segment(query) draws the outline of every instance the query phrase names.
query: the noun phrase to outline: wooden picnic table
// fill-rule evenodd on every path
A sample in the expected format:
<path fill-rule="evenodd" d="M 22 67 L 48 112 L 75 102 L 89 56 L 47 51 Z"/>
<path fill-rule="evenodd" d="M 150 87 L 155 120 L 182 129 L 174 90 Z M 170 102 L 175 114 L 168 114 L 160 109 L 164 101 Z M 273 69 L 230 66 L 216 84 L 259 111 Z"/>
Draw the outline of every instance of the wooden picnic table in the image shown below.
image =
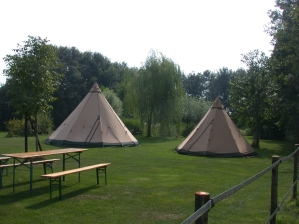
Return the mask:
<path fill-rule="evenodd" d="M 89 149 L 73 148 L 65 148 L 67 149 L 48 150 L 42 151 L 26 152 L 20 153 L 16 153 L 2 154 L 2 156 L 7 157 L 13 158 L 14 161 L 13 164 L 18 164 L 13 167 L 13 191 L 14 193 L 15 183 L 15 170 L 18 166 L 22 166 L 23 165 L 29 168 L 30 170 L 30 195 L 32 195 L 33 170 L 33 164 L 34 160 L 38 157 L 56 155 L 62 154 L 63 156 L 63 172 L 65 169 L 65 161 L 70 158 L 75 160 L 78 164 L 78 167 L 80 167 L 80 162 L 81 158 L 80 157 L 81 153 Z M 79 175 L 79 181 L 80 179 L 80 172 Z M 29 161 L 29 166 L 24 163 L 28 164 Z"/>

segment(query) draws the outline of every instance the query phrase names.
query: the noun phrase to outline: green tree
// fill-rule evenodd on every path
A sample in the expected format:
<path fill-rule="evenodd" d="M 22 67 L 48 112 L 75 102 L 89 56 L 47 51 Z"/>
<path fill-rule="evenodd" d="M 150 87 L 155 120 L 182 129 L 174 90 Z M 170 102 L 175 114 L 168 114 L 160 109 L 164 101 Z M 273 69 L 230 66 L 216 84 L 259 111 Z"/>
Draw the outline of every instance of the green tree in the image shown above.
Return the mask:
<path fill-rule="evenodd" d="M 273 103 L 274 107 L 277 108 L 277 116 L 279 116 L 279 122 L 280 127 L 286 129 L 289 138 L 297 142 L 299 139 L 299 128 L 298 124 L 299 120 L 299 106 L 297 102 L 299 101 L 299 44 L 299 2 L 292 0 L 277 0 L 276 3 L 277 9 L 269 11 L 269 16 L 271 19 L 271 23 L 268 28 L 268 32 L 272 37 L 272 43 L 274 47 L 270 60 L 271 65 L 272 81 L 273 79 L 275 84 L 272 88 L 276 90 L 276 97 Z"/>
<path fill-rule="evenodd" d="M 0 130 L 6 130 L 6 127 L 5 122 L 6 122 L 16 117 L 15 114 L 15 110 L 10 104 L 10 98 L 7 94 L 8 90 L 9 89 L 7 84 L 3 84 L 2 87 L 0 83 Z"/>
<path fill-rule="evenodd" d="M 204 76 L 200 73 L 194 74 L 196 73 L 191 73 L 187 76 L 183 75 L 182 81 L 183 83 L 184 88 L 187 94 L 192 95 L 190 96 L 195 96 L 198 98 L 203 98 L 206 91 L 205 87 L 206 81 L 205 76 Z"/>
<path fill-rule="evenodd" d="M 257 51 L 259 50 L 255 50 L 243 55 L 242 61 L 247 65 L 248 69 L 246 75 L 244 72 L 240 72 L 239 75 L 236 75 L 231 83 L 230 94 L 230 99 L 231 107 L 234 108 L 233 117 L 237 119 L 239 123 L 240 123 L 254 130 L 254 136 L 252 146 L 259 148 L 260 133 L 261 123 L 264 121 L 262 120 L 269 118 L 270 100 L 269 96 L 271 96 L 270 90 L 269 79 L 269 72 L 267 64 L 269 58 L 262 52 Z"/>
<path fill-rule="evenodd" d="M 185 97 L 181 98 L 182 101 L 180 105 L 181 105 L 182 111 L 182 121 L 186 123 L 186 129 L 184 132 L 184 136 L 186 136 L 203 117 L 211 106 L 213 102 L 208 102 L 203 99 L 204 98 L 199 99 L 196 97 L 190 96 L 186 94 Z"/>
<path fill-rule="evenodd" d="M 37 115 L 41 113 L 48 113 L 51 108 L 49 103 L 54 101 L 53 93 L 57 88 L 62 77 L 62 74 L 57 73 L 56 70 L 60 64 L 56 53 L 56 49 L 54 46 L 50 45 L 48 40 L 38 37 L 28 36 L 28 40 L 24 41 L 24 45 L 17 44 L 18 48 L 13 50 L 15 54 L 6 56 L 4 60 L 8 68 L 4 70 L 4 73 L 7 77 L 7 84 L 9 88 L 8 92 L 11 97 L 11 103 L 18 113 L 25 118 L 25 133 L 27 133 L 27 119 L 30 121 L 34 130 L 36 139 L 36 150 L 41 149 L 38 138 L 38 126 Z M 27 134 L 25 134 L 25 151 L 28 151 Z"/>
<path fill-rule="evenodd" d="M 128 118 L 139 119 L 138 105 L 136 104 L 138 97 L 137 88 L 135 87 L 136 83 L 136 79 L 138 75 L 138 69 L 136 68 L 133 68 L 129 69 L 123 74 L 121 83 L 119 85 L 118 91 L 118 95 L 120 98 L 121 101 L 122 99 L 123 105 L 124 117 Z"/>
<path fill-rule="evenodd" d="M 101 90 L 106 99 L 109 103 L 110 105 L 118 116 L 121 117 L 123 113 L 123 104 L 121 100 L 117 97 L 116 93 L 108 88 L 101 87 Z"/>
<path fill-rule="evenodd" d="M 178 131 L 180 127 L 181 114 L 179 102 L 181 97 L 183 96 L 183 89 L 181 81 L 182 79 L 182 74 L 178 65 L 174 63 L 171 59 L 166 58 L 162 53 L 158 54 L 152 50 L 146 60 L 146 61 L 140 69 L 139 74 L 136 80 L 137 101 L 141 119 L 141 124 L 147 123 L 147 135 L 148 137 L 152 136 L 152 125 L 156 124 L 159 128 L 161 135 L 171 135 L 171 126 L 176 124 L 176 131 Z"/>
<path fill-rule="evenodd" d="M 220 97 L 222 102 L 226 109 L 227 109 L 230 107 L 229 102 L 229 97 L 230 81 L 232 77 L 233 73 L 234 72 L 226 67 L 223 67 L 216 72 L 215 77 L 213 80 L 211 88 L 210 101 L 212 101 L 213 102 L 216 98 L 218 96 Z"/>

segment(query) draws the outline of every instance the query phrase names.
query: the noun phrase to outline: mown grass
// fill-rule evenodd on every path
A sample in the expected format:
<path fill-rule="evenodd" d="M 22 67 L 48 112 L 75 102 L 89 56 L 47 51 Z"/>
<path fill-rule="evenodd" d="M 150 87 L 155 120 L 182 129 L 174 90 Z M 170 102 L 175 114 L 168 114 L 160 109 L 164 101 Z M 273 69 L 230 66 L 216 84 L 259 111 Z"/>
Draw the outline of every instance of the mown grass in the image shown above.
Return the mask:
<path fill-rule="evenodd" d="M 12 174 L 3 177 L 3 188 L 0 192 L 0 223 L 152 223 L 180 223 L 190 216 L 194 211 L 194 193 L 198 191 L 208 191 L 212 198 L 251 177 L 271 165 L 271 155 L 278 155 L 282 158 L 288 155 L 294 151 L 294 145 L 283 141 L 261 141 L 261 147 L 257 151 L 261 156 L 253 158 L 214 158 L 189 156 L 176 154 L 173 150 L 184 138 L 154 138 L 138 137 L 141 146 L 137 147 L 115 148 L 92 148 L 81 154 L 82 166 L 105 162 L 113 163 L 107 170 L 108 185 L 105 186 L 103 176 L 100 176 L 100 186 L 96 185 L 95 171 L 86 171 L 81 174 L 81 183 L 78 183 L 78 175 L 69 175 L 63 183 L 62 195 L 63 200 L 59 202 L 58 193 L 58 188 L 53 188 L 53 199 L 49 199 L 49 181 L 41 178 L 42 166 L 38 165 L 34 167 L 33 195 L 29 196 L 29 171 L 23 169 L 16 172 L 16 186 L 14 194 L 12 190 Z M 267 173 L 259 179 L 230 197 L 216 204 L 209 213 L 209 223 L 264 223 L 269 218 L 270 210 L 270 196 L 271 174 Z M 292 200 L 290 195 L 277 215 L 277 223 L 297 223 L 299 211 L 299 200 Z M 289 160 L 279 165 L 279 203 L 292 184 L 293 161 Z M 24 152 L 24 138 L 5 138 L 6 133 L 0 132 L 0 153 Z M 62 170 L 61 161 L 54 164 L 54 171 Z M 69 159 L 67 168 L 77 167 L 75 163 Z M 34 151 L 34 138 L 30 138 L 31 151 Z M 45 150 L 58 148 L 42 144 Z M 47 136 L 41 136 L 41 141 L 45 140 Z"/>

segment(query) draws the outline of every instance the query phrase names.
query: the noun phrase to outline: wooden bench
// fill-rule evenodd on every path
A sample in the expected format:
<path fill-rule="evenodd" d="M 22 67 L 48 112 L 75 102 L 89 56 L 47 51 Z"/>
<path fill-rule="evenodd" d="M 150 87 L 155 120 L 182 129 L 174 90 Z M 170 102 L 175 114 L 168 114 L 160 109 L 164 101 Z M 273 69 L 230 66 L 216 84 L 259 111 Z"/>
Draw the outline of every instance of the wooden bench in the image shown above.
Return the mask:
<path fill-rule="evenodd" d="M 41 176 L 41 177 L 49 179 L 50 183 L 50 200 L 52 197 L 52 183 L 57 180 L 59 181 L 59 197 L 60 201 L 62 199 L 61 188 L 61 177 L 71 174 L 78 173 L 89 170 L 94 169 L 96 169 L 96 171 L 97 185 L 99 185 L 99 177 L 98 175 L 99 171 L 103 172 L 105 175 L 105 185 L 107 185 L 106 170 L 107 166 L 108 166 L 112 163 L 104 163 L 100 164 L 92 165 L 89 166 L 77 168 L 75 169 L 58 172 L 42 175 Z M 80 183 L 80 178 L 79 181 Z"/>
<path fill-rule="evenodd" d="M 53 173 L 53 168 L 52 166 L 53 162 L 60 160 L 58 159 L 45 159 L 47 160 L 33 161 L 32 164 L 43 164 L 44 172 L 45 175 L 46 173 L 46 169 L 49 168 L 50 168 Z M 2 183 L 3 169 L 5 168 L 7 169 L 9 167 L 16 167 L 22 165 L 21 163 L 17 163 L 13 164 L 13 163 L 11 164 L 4 164 L 0 165 L 0 189 L 2 189 Z M 26 162 L 22 164 L 26 166 L 28 167 L 29 164 L 30 166 L 30 162 Z"/>
<path fill-rule="evenodd" d="M 3 165 L 8 163 L 8 160 L 12 157 L 0 157 L 0 165 Z M 6 175 L 8 175 L 8 168 L 4 168 L 6 169 Z M 3 167 L 2 170 L 4 169 Z"/>

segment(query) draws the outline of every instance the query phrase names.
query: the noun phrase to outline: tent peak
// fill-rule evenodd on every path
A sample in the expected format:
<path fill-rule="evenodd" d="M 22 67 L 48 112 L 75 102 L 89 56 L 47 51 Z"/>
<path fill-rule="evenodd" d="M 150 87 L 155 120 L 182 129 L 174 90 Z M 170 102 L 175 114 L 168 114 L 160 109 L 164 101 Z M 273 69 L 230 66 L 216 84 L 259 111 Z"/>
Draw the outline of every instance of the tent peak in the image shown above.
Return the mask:
<path fill-rule="evenodd" d="M 216 98 L 212 106 L 212 108 L 224 109 L 222 108 L 224 108 L 222 103 L 220 99 L 220 97 L 216 97 Z"/>
<path fill-rule="evenodd" d="M 97 83 L 95 82 L 93 86 L 90 91 L 91 92 L 101 92 L 101 91 Z"/>

